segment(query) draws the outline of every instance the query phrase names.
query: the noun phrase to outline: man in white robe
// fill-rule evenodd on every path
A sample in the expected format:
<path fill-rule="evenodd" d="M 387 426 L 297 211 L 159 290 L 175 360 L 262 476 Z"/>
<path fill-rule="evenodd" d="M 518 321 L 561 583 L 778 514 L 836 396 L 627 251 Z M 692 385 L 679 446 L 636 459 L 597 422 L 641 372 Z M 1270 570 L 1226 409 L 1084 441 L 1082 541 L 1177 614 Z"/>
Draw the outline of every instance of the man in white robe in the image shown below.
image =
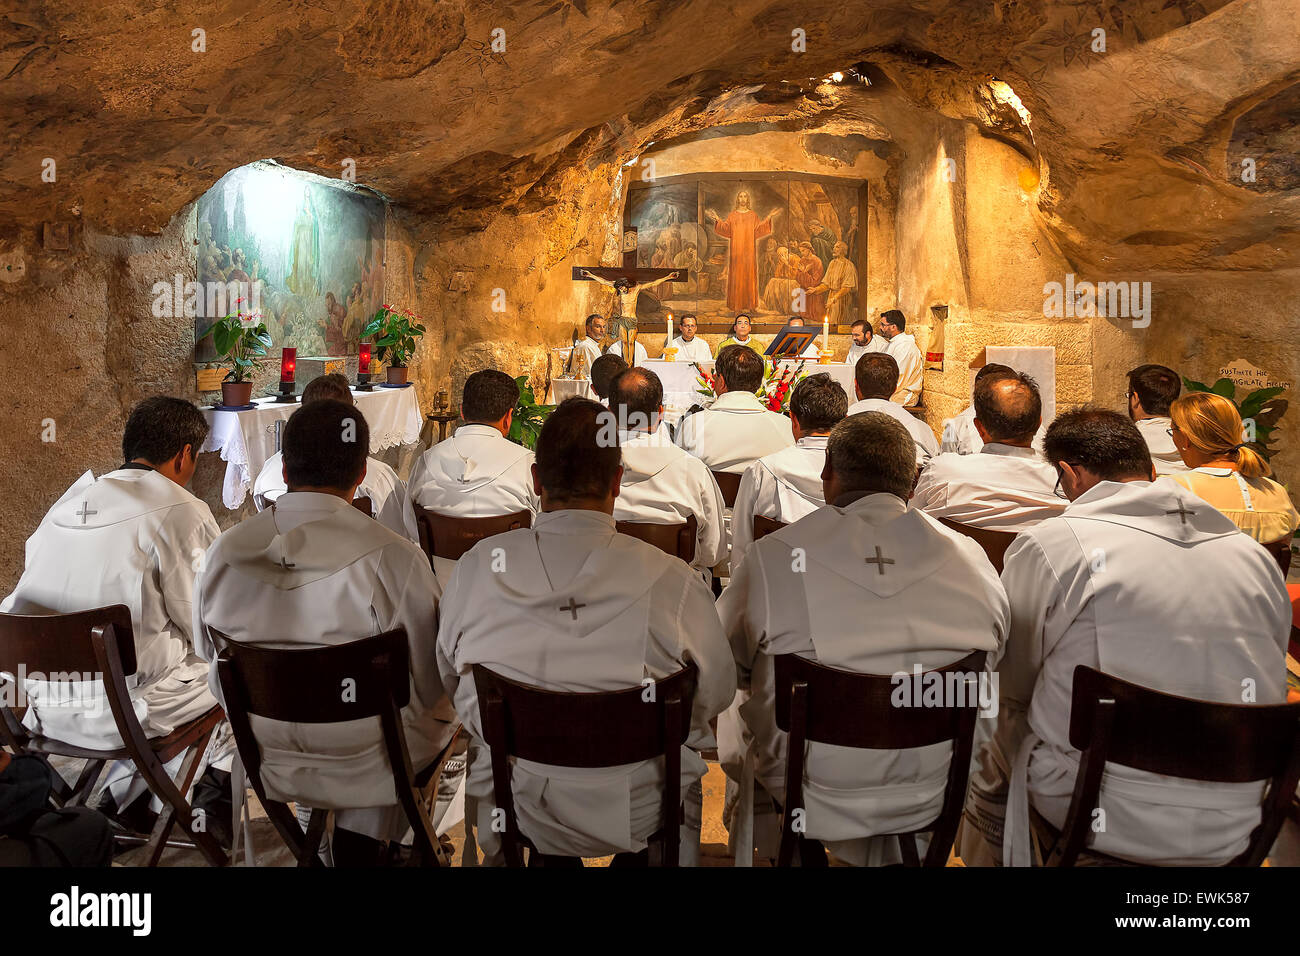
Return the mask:
<path fill-rule="evenodd" d="M 858 359 L 866 353 L 887 351 L 888 344 L 884 337 L 875 335 L 869 323 L 862 319 L 857 319 L 851 324 L 852 343 L 846 355 L 845 363 L 855 366 Z"/>
<path fill-rule="evenodd" d="M 450 738 L 455 723 L 434 663 L 439 587 L 419 547 L 349 505 L 365 474 L 369 432 L 365 419 L 350 403 L 324 399 L 305 404 L 290 418 L 284 432 L 284 453 L 290 489 L 268 509 L 223 533 L 209 549 L 196 586 L 194 620 L 197 648 L 211 665 L 210 684 L 220 694 L 215 658 L 229 642 L 277 647 L 333 647 L 404 626 L 410 650 L 411 696 L 402 712 L 406 741 L 416 773 L 434 759 Z M 354 721 L 338 724 L 291 724 L 253 716 L 250 723 L 263 753 L 261 776 L 271 798 L 337 811 L 333 845 L 334 858 L 341 866 L 375 861 L 382 841 L 399 839 L 408 827 L 397 800 L 378 720 Z M 343 440 L 350 422 L 355 441 Z"/>
<path fill-rule="evenodd" d="M 888 342 L 887 351 L 895 360 L 899 369 L 899 380 L 896 390 L 891 397 L 894 402 L 905 407 L 916 405 L 919 401 L 923 386 L 923 357 L 912 335 L 906 332 L 906 318 L 900 310 L 888 310 L 880 315 L 880 333 Z"/>
<path fill-rule="evenodd" d="M 747 346 L 728 346 L 720 351 L 715 368 L 715 399 L 710 408 L 684 417 L 677 427 L 677 443 L 688 452 L 703 461 L 711 470 L 739 474 L 761 457 L 792 445 L 794 441 L 790 421 L 786 416 L 768 410 L 754 393 L 763 383 L 764 359 Z"/>
<path fill-rule="evenodd" d="M 719 757 L 737 799 L 730 826 L 738 861 L 745 865 L 750 855 L 748 795 L 758 789 L 755 806 L 783 802 L 787 735 L 776 727 L 774 657 L 790 652 L 841 669 L 886 676 L 944 667 L 980 649 L 988 652 L 982 679 L 986 682 L 1006 637 L 1009 612 L 1006 596 L 996 574 L 980 546 L 906 505 L 914 474 L 912 439 L 896 420 L 879 412 L 847 417 L 831 431 L 823 474 L 826 506 L 754 543 L 718 605 L 737 665 L 740 687 L 735 703 L 718 721 Z M 810 742 L 805 773 L 805 837 L 826 842 L 836 858 L 861 866 L 898 861 L 897 840 L 879 836 L 916 829 L 936 819 L 942 806 L 951 754 L 950 743 L 898 751 L 852 750 Z M 775 834 L 759 841 L 761 855 L 775 855 Z"/>
<path fill-rule="evenodd" d="M 480 543 L 462 558 L 444 595 L 439 626 L 438 659 L 442 679 L 471 738 L 466 798 L 466 819 L 476 819 L 487 863 L 501 863 L 499 835 L 493 824 L 493 787 L 489 752 L 483 737 L 472 666 L 481 663 L 505 677 L 550 690 L 578 692 L 611 691 L 670 676 L 692 661 L 699 670 L 688 741 L 682 752 L 681 793 L 688 793 L 681 859 L 688 864 L 698 856 L 700 795 L 698 783 L 706 768 L 697 751 L 714 746 L 709 721 L 733 699 L 736 675 L 710 592 L 701 579 L 683 563 L 648 544 L 616 533 L 612 514 L 620 486 L 620 450 L 599 439 L 604 411 L 596 402 L 569 398 L 548 418 L 539 437 L 534 473 L 543 508 L 534 528 L 509 532 Z M 662 760 L 598 769 L 564 768 L 519 760 L 512 769 L 514 802 L 521 831 L 543 855 L 573 858 L 642 851 L 661 824 Z"/>
<path fill-rule="evenodd" d="M 368 458 L 365 478 L 357 491 L 357 497 L 369 497 L 373 517 L 388 528 L 418 544 L 418 533 L 408 487 L 391 467 L 378 459 Z M 265 463 L 254 484 L 253 497 L 257 510 L 261 511 L 284 494 L 287 489 L 282 452 L 276 452 Z M 355 403 L 347 378 L 337 373 L 317 377 L 305 387 L 301 399 L 302 406 L 323 399 Z"/>
<path fill-rule="evenodd" d="M 789 405 L 795 445 L 763 457 L 745 471 L 737 493 L 732 519 L 731 568 L 737 567 L 753 541 L 753 518 L 760 515 L 789 525 L 824 505 L 822 475 L 827 440 L 832 427 L 845 417 L 848 401 L 842 387 L 826 373 L 817 373 L 800 380 L 792 391 Z"/>
<path fill-rule="evenodd" d="M 711 349 L 706 341 L 696 335 L 698 326 L 696 316 L 691 313 L 686 313 L 680 317 L 680 333 L 672 341 L 672 345 L 678 350 L 674 360 L 678 362 L 713 362 L 713 357 Z"/>
<path fill-rule="evenodd" d="M 976 414 L 973 402 L 974 389 L 982 379 L 988 376 L 1014 375 L 1014 370 L 1008 366 L 996 363 L 987 363 L 978 370 L 972 385 L 972 404 L 952 418 L 944 420 L 940 437 L 940 452 L 966 455 L 977 454 L 983 446 L 983 441 L 974 423 Z"/>
<path fill-rule="evenodd" d="M 930 460 L 919 477 L 912 499 L 912 505 L 933 516 L 977 528 L 1016 533 L 1063 512 L 1066 501 L 1056 493 L 1056 471 L 1032 448 L 1034 437 L 1041 424 L 1041 401 L 1036 382 L 1023 372 L 1009 375 L 989 375 L 976 381 L 974 404 L 977 413 L 975 424 L 983 443 L 979 454 L 944 453 Z"/>
<path fill-rule="evenodd" d="M 1173 443 L 1170 404 L 1180 396 L 1181 384 L 1178 374 L 1173 370 L 1160 365 L 1148 364 L 1137 367 L 1128 373 L 1128 411 L 1147 444 L 1158 476 L 1183 473 L 1190 470 Z"/>
<path fill-rule="evenodd" d="M 577 349 L 585 359 L 585 372 L 589 376 L 593 364 L 605 351 L 601 343 L 606 338 L 607 324 L 605 317 L 598 314 L 591 314 L 586 317 L 585 328 L 586 336 L 577 343 Z M 575 365 L 577 360 L 577 353 L 575 353 Z M 577 372 L 576 367 L 572 371 Z"/>
<path fill-rule="evenodd" d="M 1063 514 L 1024 531 L 1008 550 L 1003 577 L 1012 607 L 1011 635 L 1000 669 L 1001 704 L 995 736 L 979 755 L 968 798 L 958 853 L 968 865 L 1027 865 L 1046 854 L 1064 822 L 1081 756 L 1068 742 L 1074 668 L 1081 665 L 1166 693 L 1214 702 L 1274 704 L 1285 701 L 1285 654 L 1292 613 L 1280 571 L 1268 553 L 1212 507 L 1174 482 L 1153 482 L 1153 466 L 1141 435 L 1126 417 L 1111 411 L 1087 409 L 1060 414 L 1048 429 L 1045 450 L 1071 503 Z M 1099 797 L 1106 826 L 1093 829 L 1086 850 L 1143 864 L 1219 866 L 1243 850 L 1252 829 L 1259 824 L 1262 785 L 1187 781 L 1108 764 Z"/>
<path fill-rule="evenodd" d="M 205 551 L 220 531 L 207 505 L 184 488 L 195 473 L 196 455 L 209 430 L 202 414 L 188 400 L 153 396 L 134 407 L 127 421 L 122 441 L 124 465 L 96 479 L 88 470 L 55 503 L 27 542 L 25 568 L 16 588 L 0 605 L 5 613 L 65 613 L 118 604 L 130 609 L 137 663 L 136 677 L 127 680 L 133 708 L 147 737 L 159 738 L 210 711 L 217 703 L 206 685 L 206 665 L 194 655 L 192 635 L 194 577 Z M 33 732 L 88 749 L 114 749 L 124 745 L 98 679 L 89 675 L 85 681 L 24 681 L 28 704 L 23 725 Z M 106 798 L 100 808 L 110 815 L 125 810 L 145 793 L 145 784 L 130 762 L 117 762 L 105 772 Z M 234 751 L 226 723 L 220 724 L 209 748 L 207 774 L 229 799 L 229 772 Z M 217 839 L 228 844 L 230 804 L 226 801 L 220 814 L 210 812 Z M 183 758 L 181 754 L 166 769 L 175 775 Z M 142 806 L 131 820 L 146 816 Z"/>
<path fill-rule="evenodd" d="M 695 553 L 690 565 L 705 572 L 726 557 L 727 534 L 724 519 L 724 502 L 716 481 L 704 463 L 673 444 L 669 431 L 659 427 L 663 417 L 662 385 L 657 375 L 644 369 L 628 369 L 615 378 L 611 385 L 610 409 L 622 454 L 623 476 L 613 515 L 615 520 L 653 524 L 682 524 L 694 515 L 697 523 Z"/>
<path fill-rule="evenodd" d="M 868 353 L 860 358 L 855 367 L 855 393 L 857 401 L 848 408 L 847 414 L 851 416 L 865 411 L 878 411 L 896 419 L 911 435 L 915 443 L 916 463 L 919 468 L 939 453 L 935 435 L 927 424 L 914 416 L 889 396 L 896 394 L 899 367 L 893 357 L 887 353 Z"/>

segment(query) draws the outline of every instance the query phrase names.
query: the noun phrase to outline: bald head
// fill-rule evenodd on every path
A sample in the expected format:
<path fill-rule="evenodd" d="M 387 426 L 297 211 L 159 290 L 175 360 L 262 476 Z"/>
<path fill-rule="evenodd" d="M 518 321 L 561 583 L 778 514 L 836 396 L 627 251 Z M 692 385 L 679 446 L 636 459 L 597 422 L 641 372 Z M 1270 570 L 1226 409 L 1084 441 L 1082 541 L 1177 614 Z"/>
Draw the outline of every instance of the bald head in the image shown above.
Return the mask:
<path fill-rule="evenodd" d="M 862 412 L 843 418 L 830 432 L 822 475 L 824 499 L 829 504 L 848 494 L 890 493 L 906 501 L 910 496 L 916 475 L 916 460 L 915 441 L 903 425 L 893 417 L 880 412 Z"/>
<path fill-rule="evenodd" d="M 1042 406 L 1038 386 L 1032 377 L 1024 373 L 990 374 L 976 381 L 974 397 L 975 421 L 978 430 L 984 441 L 1023 447 L 1029 447 L 1041 423 Z"/>
<path fill-rule="evenodd" d="M 609 408 L 618 418 L 619 428 L 629 431 L 645 430 L 653 432 L 657 427 L 662 412 L 663 394 L 662 383 L 655 373 L 639 366 L 621 371 L 611 382 L 609 392 Z"/>

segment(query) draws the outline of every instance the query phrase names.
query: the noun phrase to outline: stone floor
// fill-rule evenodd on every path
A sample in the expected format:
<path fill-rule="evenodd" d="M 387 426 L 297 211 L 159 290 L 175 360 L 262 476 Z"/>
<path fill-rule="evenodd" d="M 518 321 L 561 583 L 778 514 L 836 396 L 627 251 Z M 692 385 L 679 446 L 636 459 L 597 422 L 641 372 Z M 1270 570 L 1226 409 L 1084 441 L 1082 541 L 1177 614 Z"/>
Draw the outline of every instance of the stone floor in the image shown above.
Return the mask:
<path fill-rule="evenodd" d="M 711 763 L 702 785 L 704 798 L 701 857 L 701 866 L 731 866 L 731 860 L 726 848 L 727 833 L 721 822 L 724 777 L 717 763 Z M 252 840 L 258 866 L 292 866 L 294 860 L 251 793 L 253 804 Z M 1270 866 L 1300 866 L 1300 829 L 1293 820 L 1287 820 L 1270 856 Z M 161 866 L 184 866 L 203 865 L 203 860 L 196 850 L 170 849 L 164 853 Z M 464 826 L 459 824 L 448 833 L 455 847 L 455 863 L 460 866 L 464 840 Z M 140 865 L 143 855 L 143 849 L 134 849 L 120 855 L 115 861 L 114 866 Z M 585 861 L 590 866 L 606 866 L 610 857 Z M 948 865 L 962 866 L 960 859 L 953 857 Z"/>

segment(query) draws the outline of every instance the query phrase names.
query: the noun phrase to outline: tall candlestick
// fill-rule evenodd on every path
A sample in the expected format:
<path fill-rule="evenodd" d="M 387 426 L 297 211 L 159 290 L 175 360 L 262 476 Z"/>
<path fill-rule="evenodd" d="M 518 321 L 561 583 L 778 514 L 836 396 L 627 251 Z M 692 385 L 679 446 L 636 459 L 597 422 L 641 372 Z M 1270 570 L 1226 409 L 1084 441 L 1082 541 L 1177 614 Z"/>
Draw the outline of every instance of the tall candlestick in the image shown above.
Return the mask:
<path fill-rule="evenodd" d="M 829 351 L 829 325 L 828 316 L 824 316 L 823 323 L 823 336 L 822 351 Z"/>
<path fill-rule="evenodd" d="M 671 346 L 673 339 L 673 322 L 672 313 L 668 311 L 667 324 L 667 345 Z"/>

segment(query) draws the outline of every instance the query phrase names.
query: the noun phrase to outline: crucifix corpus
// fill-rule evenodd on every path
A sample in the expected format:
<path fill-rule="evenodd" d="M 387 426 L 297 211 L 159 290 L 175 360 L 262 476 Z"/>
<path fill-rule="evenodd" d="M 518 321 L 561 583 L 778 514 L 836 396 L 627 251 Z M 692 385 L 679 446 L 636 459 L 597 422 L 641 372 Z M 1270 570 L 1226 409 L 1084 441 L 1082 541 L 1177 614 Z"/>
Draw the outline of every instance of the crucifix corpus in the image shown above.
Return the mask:
<path fill-rule="evenodd" d="M 623 359 L 630 365 L 635 365 L 635 346 L 638 333 L 637 326 L 636 305 L 639 293 L 668 281 L 683 282 L 688 280 L 690 274 L 684 269 L 638 268 L 637 263 L 637 229 L 630 228 L 624 232 L 622 245 L 623 263 L 621 267 L 573 267 L 572 275 L 573 281 L 594 281 L 601 285 L 611 287 L 614 293 L 612 309 L 609 318 L 609 333 L 617 337 L 621 345 Z"/>

